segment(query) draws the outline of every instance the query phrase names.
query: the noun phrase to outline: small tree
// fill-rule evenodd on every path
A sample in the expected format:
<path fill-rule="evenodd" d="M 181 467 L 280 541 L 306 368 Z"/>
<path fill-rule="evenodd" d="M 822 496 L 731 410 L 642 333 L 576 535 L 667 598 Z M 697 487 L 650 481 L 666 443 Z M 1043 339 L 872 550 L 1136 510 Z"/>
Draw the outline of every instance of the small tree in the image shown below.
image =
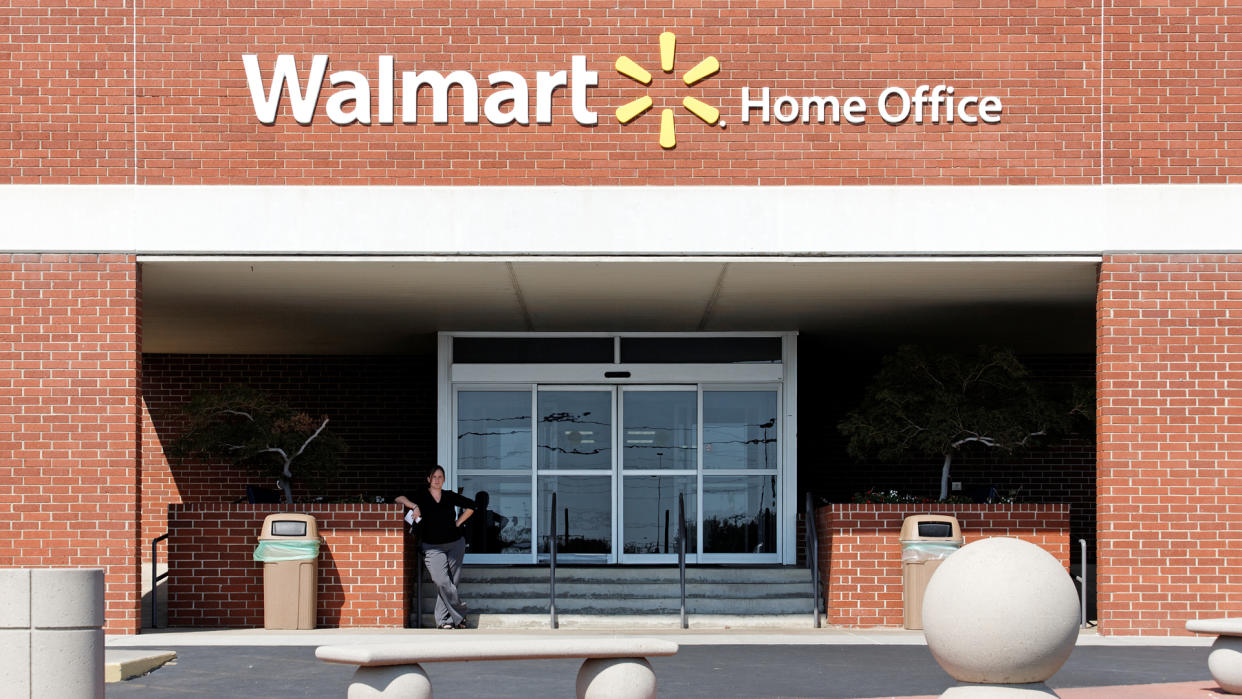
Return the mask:
<path fill-rule="evenodd" d="M 176 457 L 195 456 L 223 457 L 239 466 L 255 469 L 264 475 L 274 478 L 287 503 L 293 503 L 292 485 L 295 464 L 299 479 L 314 481 L 333 475 L 339 468 L 340 458 L 347 448 L 340 439 L 326 430 L 329 420 L 326 416 L 315 417 L 273 399 L 269 395 L 244 386 L 231 386 L 221 391 L 195 393 L 183 410 L 187 421 L 186 430 L 170 450 Z"/>
<path fill-rule="evenodd" d="M 838 427 L 848 439 L 848 453 L 857 458 L 901 459 L 911 457 L 942 457 L 940 500 L 948 498 L 950 470 L 954 456 L 972 444 L 1009 453 L 1030 447 L 1052 435 L 1067 431 L 1076 415 L 1090 416 L 1091 390 L 1089 386 L 1066 387 L 1061 396 L 1053 395 L 1051 387 L 1033 381 L 1011 350 L 982 347 L 973 355 L 935 353 L 907 345 L 883 359 L 882 367 L 867 388 L 862 402 Z"/>

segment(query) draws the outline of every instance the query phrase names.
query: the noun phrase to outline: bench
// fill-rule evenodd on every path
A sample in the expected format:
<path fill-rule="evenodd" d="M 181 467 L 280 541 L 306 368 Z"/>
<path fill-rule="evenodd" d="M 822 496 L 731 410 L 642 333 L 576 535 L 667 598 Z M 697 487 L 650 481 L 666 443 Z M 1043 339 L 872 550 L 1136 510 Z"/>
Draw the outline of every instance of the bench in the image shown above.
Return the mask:
<path fill-rule="evenodd" d="M 1242 694 L 1242 617 L 1228 618 L 1198 619 L 1187 622 L 1186 626 L 1187 630 L 1195 633 L 1216 634 L 1218 637 L 1212 645 L 1208 660 L 1209 671 L 1213 678 L 1226 693 L 1235 694 Z"/>
<path fill-rule="evenodd" d="M 434 662 L 575 658 L 585 659 L 577 675 L 577 698 L 582 699 L 654 699 L 656 695 L 656 677 L 647 657 L 674 655 L 678 650 L 678 643 L 658 639 L 619 637 L 493 637 L 469 635 L 458 638 L 426 637 L 400 643 L 323 646 L 316 648 L 316 657 L 321 660 L 358 666 L 347 692 L 347 698 L 428 699 L 432 697 L 431 682 L 419 663 Z"/>

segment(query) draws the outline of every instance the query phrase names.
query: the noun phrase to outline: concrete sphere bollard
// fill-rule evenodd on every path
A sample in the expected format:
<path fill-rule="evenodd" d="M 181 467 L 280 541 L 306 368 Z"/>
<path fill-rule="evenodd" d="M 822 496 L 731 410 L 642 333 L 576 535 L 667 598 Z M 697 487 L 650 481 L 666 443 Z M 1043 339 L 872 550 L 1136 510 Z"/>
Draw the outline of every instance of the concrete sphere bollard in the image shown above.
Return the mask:
<path fill-rule="evenodd" d="M 406 664 L 404 665 L 376 666 L 372 667 L 362 666 L 355 672 L 347 689 L 347 699 L 432 699 L 433 695 L 430 679 L 419 664 Z"/>
<path fill-rule="evenodd" d="M 649 662 L 644 658 L 591 658 L 584 662 L 577 675 L 576 690 L 578 699 L 657 699 L 656 676 Z"/>
<path fill-rule="evenodd" d="M 948 674 L 962 682 L 993 684 L 1032 684 L 1046 681 L 1062 667 L 1074 648 L 1080 620 L 1077 591 L 1069 575 L 1053 556 L 1032 543 L 1012 538 L 990 538 L 971 543 L 948 557 L 929 580 L 923 604 L 924 633 L 931 653 Z"/>
<path fill-rule="evenodd" d="M 1233 694 L 1242 694 L 1242 637 L 1232 636 L 1219 636 L 1212 645 L 1208 660 L 1209 672 L 1213 678 L 1225 692 Z"/>

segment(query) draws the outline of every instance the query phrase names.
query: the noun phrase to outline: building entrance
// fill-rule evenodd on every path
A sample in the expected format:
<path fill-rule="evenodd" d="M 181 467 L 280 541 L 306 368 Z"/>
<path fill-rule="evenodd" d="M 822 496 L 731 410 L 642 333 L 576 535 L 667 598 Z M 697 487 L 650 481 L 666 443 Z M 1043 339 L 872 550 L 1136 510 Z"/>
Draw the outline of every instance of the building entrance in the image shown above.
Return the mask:
<path fill-rule="evenodd" d="M 645 382 L 640 369 L 605 371 L 613 383 L 554 382 L 558 370 L 568 377 L 588 373 L 582 366 L 510 365 L 505 370 L 537 379 L 529 382 L 449 381 L 450 407 L 449 465 L 456 487 L 481 506 L 467 539 L 469 563 L 534 563 L 547 560 L 554 493 L 558 561 L 574 563 L 667 563 L 676 561 L 679 502 L 684 502 L 688 561 L 702 563 L 783 563 L 787 444 L 785 385 L 781 364 L 735 369 L 737 380 L 729 381 L 701 364 L 682 367 L 684 376 L 714 372 L 715 381 Z M 449 367 L 455 378 L 493 378 L 502 367 Z M 658 373 L 676 375 L 667 364 Z"/>

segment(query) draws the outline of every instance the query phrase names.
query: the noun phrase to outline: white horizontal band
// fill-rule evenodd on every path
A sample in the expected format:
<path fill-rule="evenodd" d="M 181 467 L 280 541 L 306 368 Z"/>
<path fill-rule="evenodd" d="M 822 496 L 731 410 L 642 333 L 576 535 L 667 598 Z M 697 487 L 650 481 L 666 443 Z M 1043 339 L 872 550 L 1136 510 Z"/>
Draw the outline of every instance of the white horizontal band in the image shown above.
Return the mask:
<path fill-rule="evenodd" d="M 0 250 L 11 252 L 120 252 L 150 254 L 689 255 L 896 255 L 1099 254 L 1111 252 L 1242 251 L 1236 216 L 1242 208 L 1242 185 L 730 187 L 382 187 L 0 185 L 0 204 L 7 220 L 0 230 Z"/>

